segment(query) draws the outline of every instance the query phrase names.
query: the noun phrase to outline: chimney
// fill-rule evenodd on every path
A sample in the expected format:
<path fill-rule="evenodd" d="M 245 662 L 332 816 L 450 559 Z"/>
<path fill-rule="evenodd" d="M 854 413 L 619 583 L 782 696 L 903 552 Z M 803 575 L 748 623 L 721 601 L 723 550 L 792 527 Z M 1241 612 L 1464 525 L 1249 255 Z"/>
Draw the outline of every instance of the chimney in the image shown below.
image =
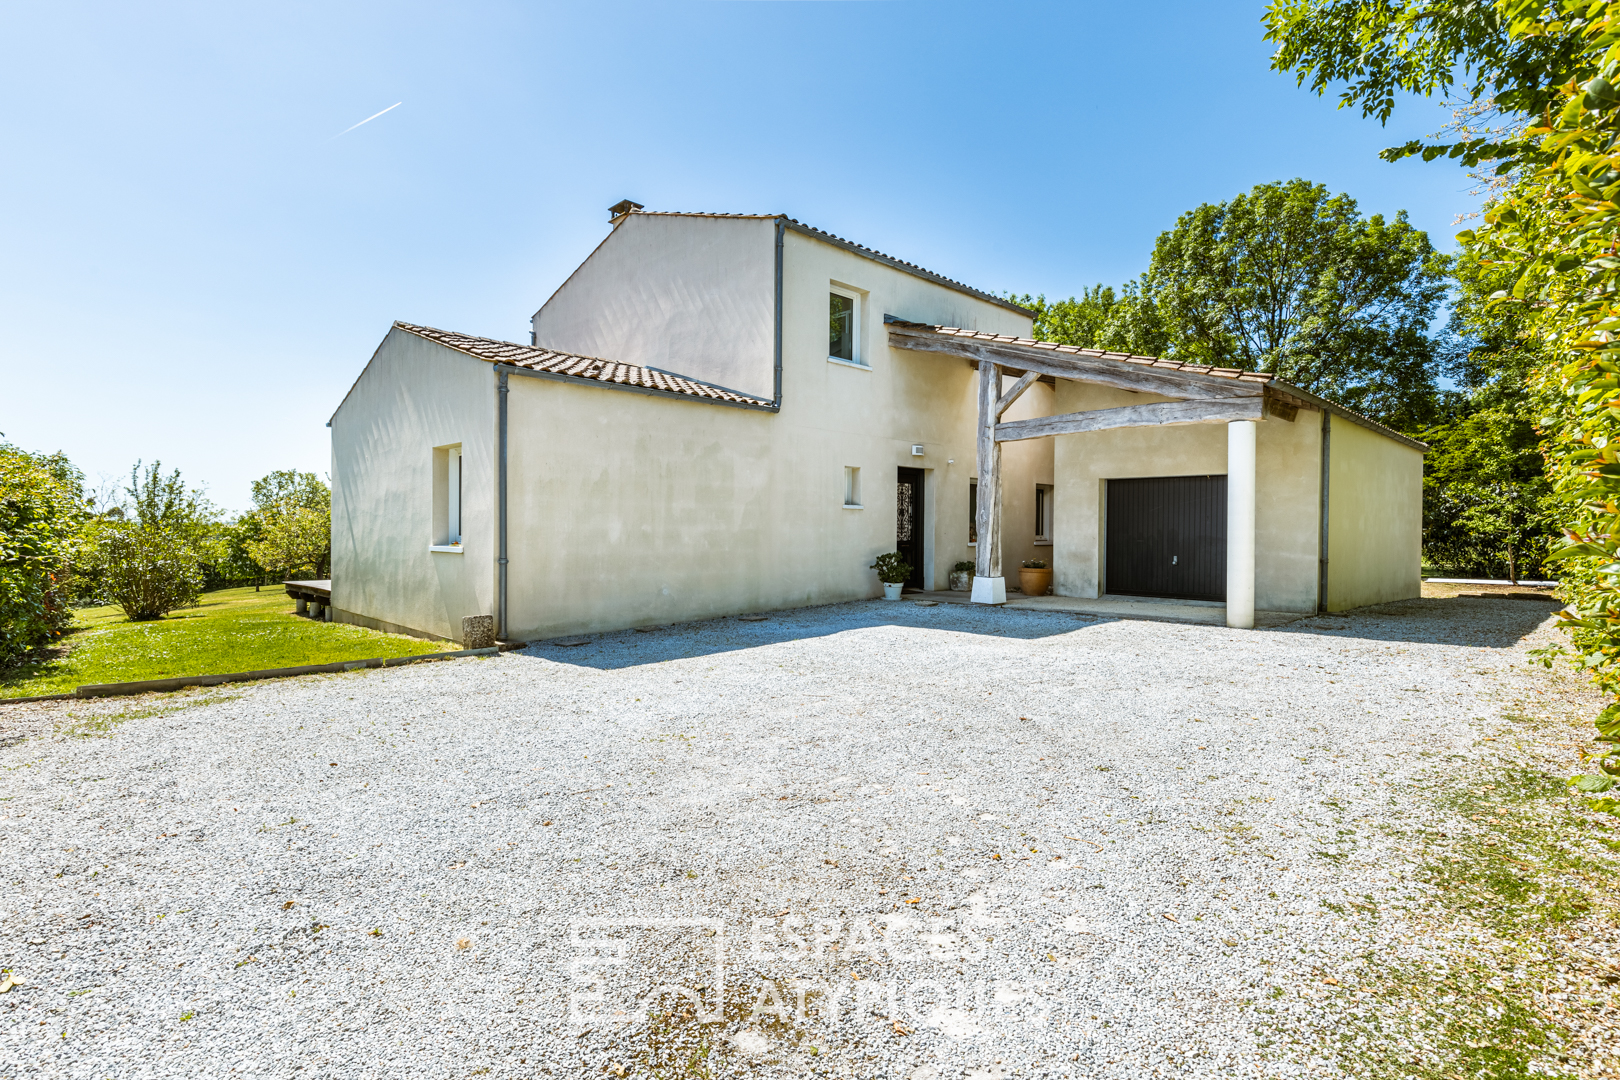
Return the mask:
<path fill-rule="evenodd" d="M 632 213 L 643 209 L 643 205 L 628 199 L 624 199 L 617 203 L 609 209 L 611 217 L 611 225 L 616 227 L 619 223 Z"/>

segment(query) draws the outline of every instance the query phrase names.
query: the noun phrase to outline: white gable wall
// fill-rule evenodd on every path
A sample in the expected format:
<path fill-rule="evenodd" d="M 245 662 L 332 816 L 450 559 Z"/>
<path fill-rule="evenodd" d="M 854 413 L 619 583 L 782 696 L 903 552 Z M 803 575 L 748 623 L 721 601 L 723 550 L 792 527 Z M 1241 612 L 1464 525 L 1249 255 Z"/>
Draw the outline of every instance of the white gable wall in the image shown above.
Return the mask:
<path fill-rule="evenodd" d="M 332 602 L 336 618 L 384 629 L 460 640 L 462 616 L 494 611 L 493 567 L 495 558 L 493 433 L 495 421 L 493 366 L 396 328 L 391 330 L 332 419 Z M 431 552 L 435 529 L 433 448 L 459 444 L 462 448 L 462 553 Z"/>
<path fill-rule="evenodd" d="M 774 394 L 775 224 L 773 219 L 632 215 L 621 222 L 532 318 L 535 340 L 539 347 L 667 370 L 769 400 Z"/>

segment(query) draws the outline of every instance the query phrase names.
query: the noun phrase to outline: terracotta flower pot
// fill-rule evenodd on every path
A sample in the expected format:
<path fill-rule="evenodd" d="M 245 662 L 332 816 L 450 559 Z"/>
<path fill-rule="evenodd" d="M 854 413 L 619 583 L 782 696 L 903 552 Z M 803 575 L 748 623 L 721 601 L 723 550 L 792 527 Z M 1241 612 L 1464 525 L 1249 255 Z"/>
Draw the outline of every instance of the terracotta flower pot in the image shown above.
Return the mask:
<path fill-rule="evenodd" d="M 967 591 L 971 589 L 973 575 L 972 571 L 952 571 L 949 576 L 949 586 L 952 591 Z"/>
<path fill-rule="evenodd" d="M 1021 591 L 1028 596 L 1043 596 L 1050 590 L 1052 578 L 1052 572 L 1050 568 L 1043 569 L 1019 568 L 1019 578 Z"/>

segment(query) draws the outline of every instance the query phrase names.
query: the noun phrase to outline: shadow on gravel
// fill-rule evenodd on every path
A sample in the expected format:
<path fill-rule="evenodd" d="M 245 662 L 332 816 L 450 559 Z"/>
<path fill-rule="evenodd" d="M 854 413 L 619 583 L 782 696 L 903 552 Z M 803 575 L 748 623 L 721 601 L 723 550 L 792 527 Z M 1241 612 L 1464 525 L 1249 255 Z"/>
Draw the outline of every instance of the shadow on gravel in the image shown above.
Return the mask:
<path fill-rule="evenodd" d="M 1563 603 L 1550 597 L 1527 599 L 1488 597 L 1449 597 L 1416 599 L 1335 614 L 1314 616 L 1267 632 L 1283 634 L 1302 634 L 1370 640 L 1506 648 L 1518 643 L 1560 610 Z"/>
<path fill-rule="evenodd" d="M 890 602 L 877 600 L 769 613 L 761 622 L 731 617 L 652 628 L 650 632 L 620 631 L 535 643 L 521 652 L 557 662 L 605 670 L 611 670 L 831 636 L 844 632 L 886 626 L 899 626 L 1022 640 L 1035 640 L 1059 636 L 1116 619 L 1105 617 L 942 604 L 923 608 L 910 601 Z M 563 645 L 569 640 L 584 640 L 585 644 Z"/>
<path fill-rule="evenodd" d="M 557 662 L 603 670 L 613 670 L 831 636 L 844 632 L 886 626 L 901 626 L 1020 640 L 1045 639 L 1120 620 L 1112 617 L 944 604 L 925 608 L 909 602 L 868 601 L 771 613 L 759 622 L 732 617 L 652 628 L 649 632 L 621 631 L 535 643 L 521 652 Z M 1254 632 L 1500 648 L 1510 647 L 1532 632 L 1561 607 L 1555 600 L 1455 597 L 1411 600 L 1335 614 L 1314 616 L 1271 629 Z M 1197 627 L 1224 634 L 1225 628 Z"/>

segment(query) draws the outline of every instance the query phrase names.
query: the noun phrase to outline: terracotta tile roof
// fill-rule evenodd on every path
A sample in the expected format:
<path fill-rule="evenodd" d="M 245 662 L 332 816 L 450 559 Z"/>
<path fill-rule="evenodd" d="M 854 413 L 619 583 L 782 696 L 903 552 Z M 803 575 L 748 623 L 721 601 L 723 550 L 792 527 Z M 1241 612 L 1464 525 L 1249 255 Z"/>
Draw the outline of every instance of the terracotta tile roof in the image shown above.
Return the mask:
<path fill-rule="evenodd" d="M 1008 309 L 1030 316 L 1034 313 L 1004 298 L 975 288 L 907 261 L 894 257 L 783 215 L 767 215 L 732 213 L 686 212 L 635 210 L 624 216 L 629 217 L 645 216 L 650 217 L 661 216 L 746 220 L 781 220 L 790 229 L 857 253 L 871 259 Z"/>
<path fill-rule="evenodd" d="M 885 315 L 886 324 L 917 330 L 926 330 L 944 336 L 1022 346 L 1062 354 L 1117 361 L 1121 363 L 1264 384 L 1269 392 L 1304 407 L 1328 410 L 1352 422 L 1425 452 L 1428 445 L 1393 430 L 1355 411 L 1281 381 L 1274 374 L 1196 364 L 1152 357 L 1080 347 L 1039 340 L 906 321 Z"/>
<path fill-rule="evenodd" d="M 655 369 L 474 336 L 396 321 L 396 328 L 479 359 L 578 380 L 741 405 L 771 408 L 773 402 Z"/>
<path fill-rule="evenodd" d="M 1286 386 L 1269 373 L 1249 372 L 1238 369 L 1209 366 L 1125 353 L 1080 347 L 1033 339 L 910 322 L 891 318 L 885 320 L 891 324 L 916 329 L 925 329 L 944 336 L 1024 346 L 1064 354 L 1111 360 L 1134 365 L 1261 383 L 1276 383 L 1279 387 Z"/>

